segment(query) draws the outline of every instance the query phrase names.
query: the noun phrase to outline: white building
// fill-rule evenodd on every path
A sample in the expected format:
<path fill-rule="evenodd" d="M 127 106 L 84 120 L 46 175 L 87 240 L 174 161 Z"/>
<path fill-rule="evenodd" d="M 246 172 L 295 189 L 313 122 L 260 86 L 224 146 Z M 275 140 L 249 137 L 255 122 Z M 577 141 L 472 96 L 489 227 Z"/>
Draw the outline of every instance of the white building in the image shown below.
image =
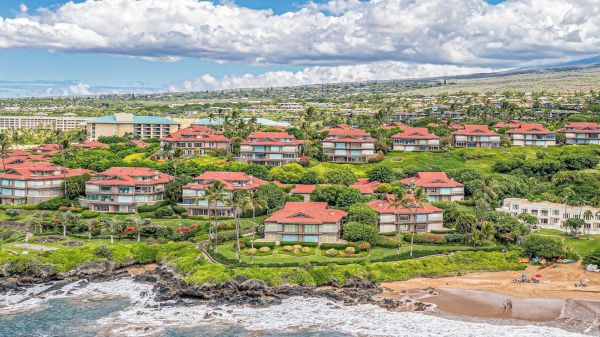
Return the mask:
<path fill-rule="evenodd" d="M 60 117 L 38 116 L 0 116 L 0 130 L 9 129 L 27 128 L 28 129 L 37 129 L 58 130 L 63 131 L 81 129 L 85 129 L 87 121 L 93 119 L 89 117 Z"/>
<path fill-rule="evenodd" d="M 564 204 L 548 202 L 548 201 L 535 202 L 519 198 L 508 198 L 503 201 L 503 206 L 496 210 L 508 213 L 515 217 L 522 213 L 528 213 L 534 216 L 539 220 L 541 228 L 564 230 L 564 222 L 570 218 L 581 218 L 585 220 L 585 226 L 584 231 L 597 234 L 600 233 L 600 209 L 588 206 L 571 206 Z M 591 217 L 584 216 L 588 209 L 592 213 Z"/>

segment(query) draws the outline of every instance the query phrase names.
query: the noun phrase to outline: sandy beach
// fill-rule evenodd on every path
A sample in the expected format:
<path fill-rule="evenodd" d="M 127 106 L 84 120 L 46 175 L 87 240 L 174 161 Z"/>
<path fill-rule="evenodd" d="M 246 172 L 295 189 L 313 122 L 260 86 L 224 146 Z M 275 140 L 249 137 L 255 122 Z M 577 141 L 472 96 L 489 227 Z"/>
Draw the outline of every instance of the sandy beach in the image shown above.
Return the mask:
<path fill-rule="evenodd" d="M 485 318 L 523 320 L 537 322 L 563 321 L 575 311 L 582 320 L 590 320 L 592 324 L 600 311 L 600 273 L 587 272 L 580 264 L 571 264 L 567 265 L 557 265 L 541 268 L 533 265 L 522 271 L 488 272 L 474 273 L 461 276 L 431 279 L 427 278 L 419 278 L 398 282 L 382 283 L 383 292 L 379 297 L 397 298 L 409 296 L 437 306 L 437 311 L 454 315 Z M 513 283 L 513 279 L 520 279 L 522 274 L 526 274 L 530 277 L 541 275 L 541 283 Z M 587 287 L 575 287 L 575 283 L 584 279 L 589 280 Z M 514 303 L 512 309 L 505 309 L 503 303 L 508 298 Z"/>

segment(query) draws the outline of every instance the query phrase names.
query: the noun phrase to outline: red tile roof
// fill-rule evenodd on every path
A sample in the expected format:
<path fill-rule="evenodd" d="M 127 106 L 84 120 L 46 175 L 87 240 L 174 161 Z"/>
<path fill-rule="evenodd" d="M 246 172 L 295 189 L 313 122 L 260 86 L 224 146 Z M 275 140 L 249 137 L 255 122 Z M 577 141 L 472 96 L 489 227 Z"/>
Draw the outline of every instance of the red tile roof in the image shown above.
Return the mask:
<path fill-rule="evenodd" d="M 144 148 L 148 146 L 149 145 L 145 142 L 141 140 L 132 140 L 129 142 L 141 148 Z"/>
<path fill-rule="evenodd" d="M 369 133 L 363 130 L 354 128 L 346 125 L 339 125 L 335 127 L 326 128 L 320 131 L 328 131 L 327 139 L 328 138 L 333 136 L 338 137 L 367 137 L 372 139 Z"/>
<path fill-rule="evenodd" d="M 87 142 L 77 144 L 77 143 L 72 145 L 73 147 L 86 149 L 101 148 L 109 148 L 109 146 L 108 145 L 98 141 L 85 141 Z"/>
<path fill-rule="evenodd" d="M 301 140 L 296 140 L 294 136 L 289 134 L 285 132 L 267 132 L 259 131 L 253 133 L 249 136 L 247 140 L 241 143 L 243 145 L 270 145 L 287 146 L 301 145 L 305 142 Z M 282 141 L 282 139 L 291 139 L 291 141 Z"/>
<path fill-rule="evenodd" d="M 548 130 L 541 124 L 521 124 L 519 127 L 511 129 L 505 132 L 508 134 L 543 134 L 547 135 L 554 134 L 554 132 Z"/>
<path fill-rule="evenodd" d="M 439 136 L 430 133 L 427 128 L 405 128 L 403 132 L 398 133 L 392 136 L 393 139 L 439 139 Z"/>
<path fill-rule="evenodd" d="M 329 209 L 326 202 L 287 202 L 284 207 L 284 208 L 275 212 L 264 221 L 267 222 L 275 222 L 285 224 L 312 224 L 337 223 L 347 216 L 347 212 L 335 209 Z"/>
<path fill-rule="evenodd" d="M 291 189 L 290 193 L 295 194 L 309 194 L 313 192 L 315 190 L 316 186 L 315 184 L 296 184 L 292 190 Z"/>
<path fill-rule="evenodd" d="M 196 182 L 185 185 L 184 188 L 189 189 L 205 189 L 215 181 L 219 181 L 223 183 L 228 190 L 244 190 L 253 189 L 269 182 L 255 177 L 244 172 L 209 171 L 208 170 L 193 180 Z M 246 182 L 250 181 L 249 185 L 239 186 L 233 183 L 240 181 Z"/>
<path fill-rule="evenodd" d="M 562 132 L 569 132 L 592 133 L 600 133 L 600 124 L 592 122 L 573 122 L 568 124 L 563 128 L 557 131 Z"/>
<path fill-rule="evenodd" d="M 377 187 L 382 183 L 378 181 L 374 181 L 370 182 L 367 178 L 359 178 L 355 183 L 350 186 L 353 187 L 357 189 L 363 194 L 373 194 L 377 188 Z"/>
<path fill-rule="evenodd" d="M 377 212 L 381 214 L 415 214 L 434 213 L 443 212 L 443 210 L 436 207 L 428 203 L 424 203 L 421 207 L 417 208 L 396 208 L 391 205 L 391 201 L 395 200 L 393 195 L 387 195 L 385 200 L 380 199 L 372 201 L 367 204 L 369 206 Z M 411 198 L 412 194 L 407 197 Z"/>
<path fill-rule="evenodd" d="M 144 167 L 113 167 L 103 172 L 99 173 L 99 179 L 93 179 L 87 182 L 87 184 L 102 185 L 141 186 L 148 186 L 166 183 L 174 178 L 167 174 Z M 143 181 L 141 180 L 137 180 L 138 177 L 156 177 L 156 179 Z"/>
<path fill-rule="evenodd" d="M 58 152 L 62 147 L 58 144 L 43 144 L 30 149 L 33 151 L 40 153 L 45 153 L 47 154 L 52 155 Z"/>
<path fill-rule="evenodd" d="M 518 128 L 520 127 L 522 123 L 519 121 L 513 121 L 515 120 L 508 122 L 499 122 L 494 125 L 494 128 Z"/>
<path fill-rule="evenodd" d="M 465 129 L 455 131 L 451 134 L 456 135 L 479 136 L 499 136 L 499 134 L 493 131 L 489 130 L 487 126 L 485 125 L 464 125 Z"/>
<path fill-rule="evenodd" d="M 388 130 L 399 127 L 399 128 L 404 129 L 409 128 L 411 127 L 403 123 L 399 122 L 395 122 L 387 125 L 384 125 L 380 128 Z"/>
<path fill-rule="evenodd" d="M 84 169 L 70 169 L 47 162 L 39 161 L 41 162 L 27 162 L 18 164 L 6 165 L 5 172 L 0 174 L 0 178 L 5 179 L 34 180 L 50 180 L 61 179 L 65 177 L 69 177 L 82 175 L 86 173 L 94 173 L 93 171 Z"/>
<path fill-rule="evenodd" d="M 221 142 L 228 143 L 231 141 L 219 132 L 209 127 L 205 126 L 198 125 L 194 125 L 187 128 L 182 129 L 172 133 L 168 136 L 160 139 L 162 141 L 170 142 L 181 141 L 192 141 L 215 142 Z"/>
<path fill-rule="evenodd" d="M 418 187 L 425 187 L 423 188 L 432 187 L 430 188 L 439 187 L 464 187 L 464 185 L 452 179 L 448 178 L 445 172 L 418 172 L 416 177 L 403 179 L 401 182 L 406 185 L 413 183 Z"/>

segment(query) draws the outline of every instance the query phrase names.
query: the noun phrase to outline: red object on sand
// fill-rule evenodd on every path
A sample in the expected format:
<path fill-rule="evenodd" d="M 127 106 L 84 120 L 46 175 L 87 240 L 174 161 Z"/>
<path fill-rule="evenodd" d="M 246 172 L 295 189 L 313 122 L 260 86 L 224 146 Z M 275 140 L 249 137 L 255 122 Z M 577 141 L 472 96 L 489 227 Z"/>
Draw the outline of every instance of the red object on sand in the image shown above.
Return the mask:
<path fill-rule="evenodd" d="M 540 278 L 543 276 L 539 274 L 536 274 L 535 276 L 536 278 Z"/>

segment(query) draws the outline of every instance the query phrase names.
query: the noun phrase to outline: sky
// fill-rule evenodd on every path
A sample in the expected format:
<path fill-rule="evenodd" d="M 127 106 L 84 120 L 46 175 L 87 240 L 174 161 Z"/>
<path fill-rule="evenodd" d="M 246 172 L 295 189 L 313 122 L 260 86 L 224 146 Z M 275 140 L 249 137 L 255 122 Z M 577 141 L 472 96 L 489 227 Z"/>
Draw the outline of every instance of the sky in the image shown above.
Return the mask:
<path fill-rule="evenodd" d="M 587 58 L 600 54 L 600 0 L 427 0 L 230 0 L 212 1 L 190 0 L 0 0 L 0 97 L 80 95 L 135 92 L 191 91 L 248 87 L 282 86 L 334 82 L 412 78 L 486 72 Z"/>

